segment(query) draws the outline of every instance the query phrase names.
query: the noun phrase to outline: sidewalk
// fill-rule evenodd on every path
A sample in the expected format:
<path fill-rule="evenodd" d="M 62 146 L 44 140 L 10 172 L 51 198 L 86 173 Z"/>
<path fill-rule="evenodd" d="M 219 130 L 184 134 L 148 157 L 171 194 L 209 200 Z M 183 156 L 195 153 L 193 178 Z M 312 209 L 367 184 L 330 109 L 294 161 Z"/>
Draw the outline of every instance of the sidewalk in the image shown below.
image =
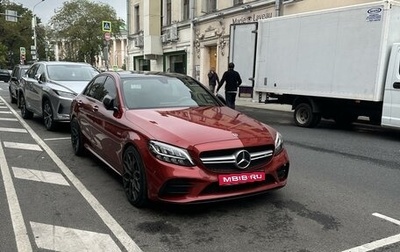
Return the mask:
<path fill-rule="evenodd" d="M 235 104 L 237 106 L 241 106 L 258 108 L 274 110 L 287 111 L 292 111 L 291 109 L 291 105 L 286 105 L 269 103 L 265 104 L 266 103 L 260 103 L 257 101 L 250 98 L 237 98 Z"/>

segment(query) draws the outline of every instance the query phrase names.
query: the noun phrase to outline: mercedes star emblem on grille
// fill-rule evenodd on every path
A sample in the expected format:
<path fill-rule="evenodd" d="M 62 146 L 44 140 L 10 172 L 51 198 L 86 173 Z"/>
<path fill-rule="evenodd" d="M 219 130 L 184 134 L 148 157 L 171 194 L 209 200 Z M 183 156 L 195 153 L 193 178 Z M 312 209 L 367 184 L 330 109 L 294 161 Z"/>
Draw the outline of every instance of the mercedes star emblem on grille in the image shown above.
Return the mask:
<path fill-rule="evenodd" d="M 242 169 L 246 169 L 250 164 L 251 160 L 251 156 L 249 152 L 245 150 L 239 150 L 235 155 L 235 163 L 238 168 Z"/>

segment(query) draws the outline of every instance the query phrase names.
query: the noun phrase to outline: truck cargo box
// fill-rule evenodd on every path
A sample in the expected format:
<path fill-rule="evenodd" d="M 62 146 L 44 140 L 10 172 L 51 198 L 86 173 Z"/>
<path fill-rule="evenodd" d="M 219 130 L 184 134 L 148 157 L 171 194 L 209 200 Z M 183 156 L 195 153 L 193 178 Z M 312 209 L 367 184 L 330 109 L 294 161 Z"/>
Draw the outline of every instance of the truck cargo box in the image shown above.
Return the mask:
<path fill-rule="evenodd" d="M 380 1 L 367 4 L 353 5 L 353 6 L 260 20 L 258 24 L 257 45 L 257 52 L 255 62 L 255 74 L 254 91 L 281 94 L 289 94 L 371 101 L 382 101 L 383 97 L 388 59 L 392 44 L 400 41 L 400 4 L 396 1 Z"/>

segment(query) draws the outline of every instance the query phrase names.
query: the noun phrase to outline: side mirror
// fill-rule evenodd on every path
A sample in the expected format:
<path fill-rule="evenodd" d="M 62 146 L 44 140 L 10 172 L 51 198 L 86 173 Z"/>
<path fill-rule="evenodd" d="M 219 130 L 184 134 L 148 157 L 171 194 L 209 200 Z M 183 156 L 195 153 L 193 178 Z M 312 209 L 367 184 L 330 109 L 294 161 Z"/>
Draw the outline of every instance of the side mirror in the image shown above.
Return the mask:
<path fill-rule="evenodd" d="M 36 74 L 34 77 L 35 80 L 39 80 L 41 75 L 40 74 Z"/>
<path fill-rule="evenodd" d="M 106 95 L 103 99 L 103 104 L 107 110 L 117 110 L 117 109 L 114 105 L 114 103 L 115 99 L 108 95 Z"/>

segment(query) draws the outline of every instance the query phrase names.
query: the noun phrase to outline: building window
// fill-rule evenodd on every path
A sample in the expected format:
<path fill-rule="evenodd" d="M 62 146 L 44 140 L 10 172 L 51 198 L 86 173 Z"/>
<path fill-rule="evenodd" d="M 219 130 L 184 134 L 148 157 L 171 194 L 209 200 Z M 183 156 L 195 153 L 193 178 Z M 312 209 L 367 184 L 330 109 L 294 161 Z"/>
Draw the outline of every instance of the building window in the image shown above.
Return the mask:
<path fill-rule="evenodd" d="M 171 15 L 172 17 L 171 6 L 171 0 L 167 0 L 166 3 L 166 25 L 170 25 L 172 21 L 171 18 L 172 18 Z"/>
<path fill-rule="evenodd" d="M 243 0 L 234 0 L 234 5 L 239 5 L 243 4 Z"/>
<path fill-rule="evenodd" d="M 218 1 L 214 0 L 207 0 L 207 11 L 208 13 L 213 12 L 215 12 L 217 9 L 217 4 L 216 2 Z"/>
<path fill-rule="evenodd" d="M 138 33 L 140 30 L 140 18 L 139 5 L 136 5 L 134 8 L 135 27 L 134 25 L 135 29 L 135 31 L 133 32 Z"/>
<path fill-rule="evenodd" d="M 142 56 L 138 56 L 140 57 L 134 57 L 134 70 L 139 71 L 150 71 L 150 60 L 142 58 L 144 57 Z"/>
<path fill-rule="evenodd" d="M 183 0 L 183 20 L 188 20 L 189 18 L 189 9 L 190 11 L 189 4 L 189 0 Z"/>

